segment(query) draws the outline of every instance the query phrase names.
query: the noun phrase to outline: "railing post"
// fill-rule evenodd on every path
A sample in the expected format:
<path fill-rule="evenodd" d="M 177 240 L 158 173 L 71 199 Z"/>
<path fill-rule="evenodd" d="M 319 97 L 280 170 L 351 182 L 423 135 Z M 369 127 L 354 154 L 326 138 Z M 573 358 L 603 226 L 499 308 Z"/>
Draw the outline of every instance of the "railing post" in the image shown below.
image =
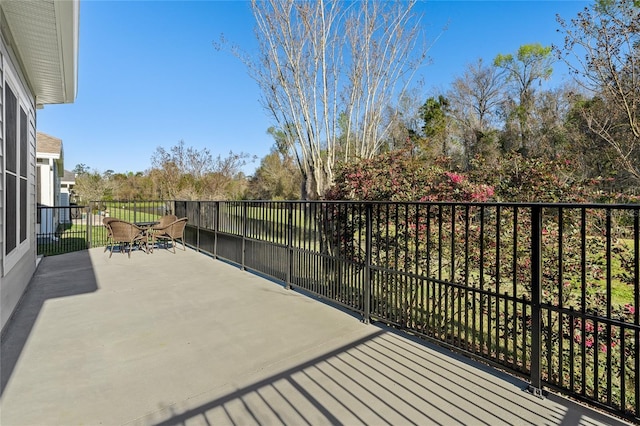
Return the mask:
<path fill-rule="evenodd" d="M 202 210 L 201 205 L 201 201 L 197 201 L 197 224 L 196 233 L 197 231 L 196 240 L 196 248 L 199 253 L 200 251 L 200 238 L 201 222 Z"/>
<path fill-rule="evenodd" d="M 541 307 L 542 261 L 542 209 L 540 205 L 531 206 L 531 360 L 530 383 L 528 390 L 536 396 L 543 398 L 541 374 L 541 343 L 542 337 L 541 316 L 542 318 Z"/>
<path fill-rule="evenodd" d="M 88 206 L 89 207 L 85 207 L 86 223 L 86 232 L 87 248 L 91 248 L 92 246 L 92 230 L 91 217 L 92 217 L 91 213 L 91 209 L 90 202 Z"/>
<path fill-rule="evenodd" d="M 293 203 L 288 201 L 287 206 L 287 257 L 286 270 L 285 287 L 287 290 L 291 289 L 291 282 L 293 259 L 293 250 L 292 246 L 293 230 Z"/>
<path fill-rule="evenodd" d="M 363 321 L 366 325 L 370 323 L 370 310 L 371 288 L 371 270 L 372 248 L 372 204 L 367 202 L 366 206 L 365 225 L 366 229 L 365 256 L 364 287 L 364 306 Z"/>
<path fill-rule="evenodd" d="M 243 201 L 242 205 L 243 209 L 242 210 L 242 242 L 241 265 L 241 269 L 246 271 L 245 260 L 246 245 L 247 225 L 248 224 L 247 217 L 247 203 Z"/>
<path fill-rule="evenodd" d="M 215 259 L 218 259 L 217 249 L 218 243 L 218 239 L 219 219 L 220 205 L 220 201 L 216 201 L 215 204 L 214 225 L 214 245 L 213 254 Z"/>

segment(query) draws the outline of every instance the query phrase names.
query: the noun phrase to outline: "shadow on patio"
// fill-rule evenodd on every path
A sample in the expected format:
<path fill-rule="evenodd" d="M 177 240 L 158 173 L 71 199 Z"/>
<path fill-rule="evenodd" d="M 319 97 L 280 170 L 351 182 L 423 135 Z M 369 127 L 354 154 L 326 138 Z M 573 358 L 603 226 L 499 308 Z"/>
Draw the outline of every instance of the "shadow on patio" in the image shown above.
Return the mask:
<path fill-rule="evenodd" d="M 2 340 L 3 391 L 1 405 L 1 424 L 110 424 L 170 425 L 179 424 L 421 424 L 614 424 L 615 420 L 555 396 L 540 400 L 523 391 L 527 383 L 457 355 L 377 325 L 365 325 L 352 315 L 190 250 L 174 254 L 161 249 L 150 255 L 135 251 L 130 259 L 116 254 L 110 260 L 100 247 L 83 252 L 43 259 L 24 301 Z"/>
<path fill-rule="evenodd" d="M 23 297 L 19 308 L 20 312 L 14 314 L 14 318 L 7 328 L 5 337 L 3 335 L 0 363 L 0 397 L 4 392 L 8 381 L 11 376 L 20 355 L 42 310 L 45 303 L 49 300 L 94 292 L 97 288 L 94 272 L 89 259 L 89 252 L 85 250 L 66 255 L 67 262 L 58 262 L 55 268 L 43 268 L 32 279 L 30 286 L 37 287 L 37 291 L 27 291 Z M 19 318 L 19 330 L 14 326 L 16 318 Z M 68 279 L 73 276 L 73 280 Z"/>

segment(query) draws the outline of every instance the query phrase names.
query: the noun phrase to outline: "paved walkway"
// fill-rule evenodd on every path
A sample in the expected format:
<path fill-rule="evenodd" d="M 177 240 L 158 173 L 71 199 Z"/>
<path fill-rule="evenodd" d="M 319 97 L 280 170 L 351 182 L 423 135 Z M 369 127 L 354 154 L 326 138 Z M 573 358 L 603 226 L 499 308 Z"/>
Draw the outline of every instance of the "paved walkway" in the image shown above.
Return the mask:
<path fill-rule="evenodd" d="M 3 336 L 1 351 L 1 376 L 0 425 L 355 425 L 507 424 L 566 425 L 616 424 L 615 420 L 555 396 L 541 400 L 522 390 L 527 383 L 449 352 L 380 327 L 361 323 L 357 317 L 190 250 L 173 254 L 163 249 L 149 255 L 136 251 L 129 258 L 116 252 L 110 260 L 100 247 L 86 251 L 44 258 L 18 311 Z"/>

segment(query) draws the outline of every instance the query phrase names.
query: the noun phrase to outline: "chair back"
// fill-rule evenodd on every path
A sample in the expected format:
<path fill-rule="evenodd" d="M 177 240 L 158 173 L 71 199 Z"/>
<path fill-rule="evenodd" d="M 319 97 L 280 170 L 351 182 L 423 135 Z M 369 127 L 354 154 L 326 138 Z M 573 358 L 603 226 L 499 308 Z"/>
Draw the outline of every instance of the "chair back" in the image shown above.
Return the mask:
<path fill-rule="evenodd" d="M 107 226 L 111 221 L 118 220 L 117 218 L 111 217 L 104 217 L 102 221 L 103 223 L 103 225 Z"/>
<path fill-rule="evenodd" d="M 163 228 L 171 224 L 177 220 L 178 220 L 178 216 L 171 214 L 163 216 L 159 219 L 159 223 L 153 226 L 154 230 L 156 228 Z"/>
<path fill-rule="evenodd" d="M 111 217 L 104 217 L 102 221 L 107 231 L 107 236 L 110 238 L 112 235 L 112 230 L 110 224 L 110 223 L 118 219 Z"/>
<path fill-rule="evenodd" d="M 171 223 L 166 232 L 170 237 L 174 239 L 179 238 L 183 238 L 183 236 L 186 225 L 188 218 L 183 217 Z"/>
<path fill-rule="evenodd" d="M 142 229 L 133 224 L 129 222 L 116 219 L 109 222 L 108 221 L 108 225 L 111 229 L 113 241 L 125 241 L 130 242 L 134 240 L 134 238 L 142 233 Z"/>

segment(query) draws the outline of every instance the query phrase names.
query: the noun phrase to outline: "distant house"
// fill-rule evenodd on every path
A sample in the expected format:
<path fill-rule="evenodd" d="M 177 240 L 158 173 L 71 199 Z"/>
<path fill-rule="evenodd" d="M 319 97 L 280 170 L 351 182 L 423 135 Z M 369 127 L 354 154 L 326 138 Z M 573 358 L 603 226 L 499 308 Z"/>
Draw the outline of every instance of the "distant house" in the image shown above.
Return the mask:
<path fill-rule="evenodd" d="M 64 173 L 60 181 L 61 205 L 69 205 L 75 202 L 75 193 L 74 189 L 75 185 L 75 179 L 76 177 L 74 172 L 66 170 L 64 170 Z M 69 202 L 65 204 L 65 199 Z"/>
<path fill-rule="evenodd" d="M 36 203 L 37 191 L 36 130 L 36 110 L 48 104 L 73 103 L 77 93 L 78 44 L 79 28 L 79 0 L 27 1 L 2 1 L 0 3 L 0 100 L 1 106 L 0 127 L 0 327 L 4 328 L 23 294 L 36 268 Z"/>
<path fill-rule="evenodd" d="M 75 194 L 74 190 L 75 184 L 75 173 L 67 170 L 64 170 L 63 176 L 60 179 L 60 206 L 68 206 L 75 202 Z M 69 210 L 63 210 L 61 213 L 61 222 L 66 223 L 70 223 L 71 219 Z"/>
<path fill-rule="evenodd" d="M 37 132 L 36 139 L 36 164 L 37 168 L 36 179 L 37 200 L 38 205 L 49 207 L 53 207 L 62 206 L 61 197 L 61 179 L 64 175 L 63 150 L 62 140 L 41 132 Z M 59 225 L 63 220 L 59 211 L 54 209 L 46 209 L 38 213 L 36 222 L 39 226 L 38 232 L 42 234 L 53 234 Z M 68 198 L 67 201 L 65 205 L 68 205 Z"/>
<path fill-rule="evenodd" d="M 60 199 L 61 179 L 64 175 L 63 149 L 62 140 L 41 132 L 37 132 L 36 141 L 37 184 L 37 202 L 42 205 L 51 207 L 60 205 Z"/>

